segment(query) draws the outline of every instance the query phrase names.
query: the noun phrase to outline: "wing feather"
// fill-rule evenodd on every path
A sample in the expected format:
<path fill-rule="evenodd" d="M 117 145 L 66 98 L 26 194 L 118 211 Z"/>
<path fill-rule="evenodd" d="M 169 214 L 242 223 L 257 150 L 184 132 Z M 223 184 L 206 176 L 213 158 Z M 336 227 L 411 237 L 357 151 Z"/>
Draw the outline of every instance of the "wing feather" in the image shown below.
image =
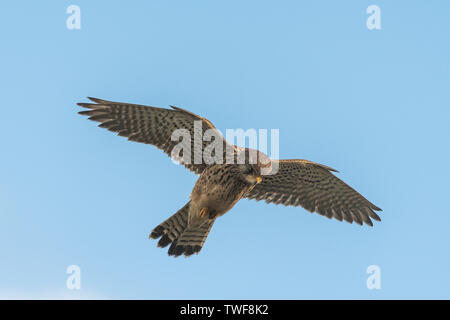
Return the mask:
<path fill-rule="evenodd" d="M 179 154 L 175 158 L 187 168 L 196 173 L 201 173 L 207 165 L 203 159 L 203 152 L 208 142 L 202 140 L 200 148 L 194 146 L 194 125 L 195 121 L 200 121 L 202 130 L 201 138 L 206 130 L 211 129 L 221 139 L 224 151 L 231 147 L 234 151 L 236 147 L 228 143 L 212 124 L 209 120 L 183 109 L 171 106 L 173 109 L 167 109 L 148 106 L 109 101 L 96 98 L 88 97 L 93 103 L 78 103 L 79 106 L 89 109 L 78 113 L 87 116 L 93 121 L 100 122 L 99 127 L 105 128 L 113 132 L 117 132 L 119 136 L 127 137 L 131 141 L 154 145 L 172 157 L 172 150 L 181 141 L 172 141 L 172 134 L 177 129 L 187 129 L 191 138 L 190 154 L 183 155 Z M 202 159 L 201 163 L 196 164 L 194 159 Z"/>
<path fill-rule="evenodd" d="M 293 206 L 301 206 L 311 212 L 316 212 L 329 218 L 334 218 L 340 221 L 344 220 L 351 223 L 373 225 L 371 219 L 381 221 L 379 216 L 373 211 L 380 211 L 382 210 L 370 202 L 355 190 L 337 177 L 332 172 L 338 172 L 329 167 L 306 160 L 295 159 L 291 160 L 278 160 L 278 173 L 271 175 L 267 175 L 263 177 L 263 181 L 254 187 L 246 196 L 248 199 L 263 200 L 269 203 L 281 204 Z"/>

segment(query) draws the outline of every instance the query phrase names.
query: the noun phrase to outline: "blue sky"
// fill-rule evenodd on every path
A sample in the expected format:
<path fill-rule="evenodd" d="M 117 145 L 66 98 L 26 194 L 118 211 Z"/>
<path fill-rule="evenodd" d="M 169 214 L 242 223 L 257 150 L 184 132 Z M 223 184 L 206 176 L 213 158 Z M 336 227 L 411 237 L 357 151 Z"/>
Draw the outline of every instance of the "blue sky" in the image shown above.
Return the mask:
<path fill-rule="evenodd" d="M 169 1 L 138 1 L 134 2 L 82 1 L 38 2 L 12 1 L 0 3 L 1 60 L 0 179 L 0 298 L 225 299 L 336 299 L 450 298 L 449 213 L 447 204 L 449 194 L 450 38 L 449 1 Z M 280 129 L 280 158 L 305 158 L 340 170 L 338 176 L 383 209 L 381 222 L 371 228 L 330 220 L 302 209 L 243 200 L 216 222 L 200 255 L 186 259 L 170 257 L 147 236 L 152 229 L 186 203 L 197 176 L 172 163 L 167 156 L 152 146 L 133 143 L 100 128 L 77 114 L 76 102 L 84 101 L 86 96 L 164 107 L 170 104 L 188 109 L 211 120 L 218 129 L 235 128 Z M 66 29 L 66 8 L 73 3 L 81 7 L 81 30 Z M 381 30 L 366 29 L 366 8 L 373 3 L 381 8 Z M 77 264 L 81 269 L 81 290 L 66 289 L 66 267 Z M 369 290 L 366 286 L 368 265 L 380 266 L 382 290 Z"/>

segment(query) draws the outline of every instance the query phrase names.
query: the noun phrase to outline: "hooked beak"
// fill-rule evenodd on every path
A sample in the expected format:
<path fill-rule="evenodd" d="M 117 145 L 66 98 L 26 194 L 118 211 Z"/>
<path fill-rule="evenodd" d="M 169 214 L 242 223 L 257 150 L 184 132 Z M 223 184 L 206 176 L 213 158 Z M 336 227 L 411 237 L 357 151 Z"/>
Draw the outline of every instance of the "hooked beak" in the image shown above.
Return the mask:
<path fill-rule="evenodd" d="M 245 178 L 245 179 L 249 184 L 254 185 L 255 185 L 261 182 L 262 181 L 262 177 L 254 175 L 247 175 Z"/>

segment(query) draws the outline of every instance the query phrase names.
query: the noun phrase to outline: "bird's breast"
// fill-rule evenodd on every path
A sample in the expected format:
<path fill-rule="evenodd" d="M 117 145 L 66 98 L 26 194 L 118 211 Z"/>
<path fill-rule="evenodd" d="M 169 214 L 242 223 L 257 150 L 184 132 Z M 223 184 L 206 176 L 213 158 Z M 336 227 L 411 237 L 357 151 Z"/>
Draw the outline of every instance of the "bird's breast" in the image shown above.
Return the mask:
<path fill-rule="evenodd" d="M 216 212 L 219 216 L 230 210 L 243 195 L 249 187 L 240 181 L 233 175 L 223 170 L 209 170 L 203 172 L 195 185 L 191 194 L 191 201 L 195 203 L 198 208 L 208 208 L 212 211 Z"/>

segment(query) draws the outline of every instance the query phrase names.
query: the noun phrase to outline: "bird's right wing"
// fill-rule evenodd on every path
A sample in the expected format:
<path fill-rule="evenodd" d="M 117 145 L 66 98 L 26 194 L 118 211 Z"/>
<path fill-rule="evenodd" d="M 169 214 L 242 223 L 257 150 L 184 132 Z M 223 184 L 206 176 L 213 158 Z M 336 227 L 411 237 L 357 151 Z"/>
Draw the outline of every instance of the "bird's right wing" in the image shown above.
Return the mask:
<path fill-rule="evenodd" d="M 89 109 L 78 113 L 89 116 L 89 119 L 100 123 L 99 127 L 105 128 L 129 139 L 129 140 L 153 145 L 157 147 L 195 173 L 201 173 L 207 165 L 204 160 L 203 155 L 205 148 L 211 143 L 202 139 L 208 129 L 211 137 L 213 135 L 212 142 L 218 139 L 223 148 L 223 161 L 225 162 L 225 156 L 227 148 L 234 151 L 236 147 L 228 143 L 212 124 L 209 120 L 177 107 L 172 107 L 173 109 L 166 109 L 140 105 L 109 101 L 96 98 L 88 98 L 95 103 L 78 103 L 79 106 Z M 171 139 L 176 129 L 186 129 L 177 132 L 182 133 L 188 133 L 190 140 L 185 142 L 179 135 L 177 139 Z M 199 147 L 194 146 L 195 136 L 199 137 Z M 183 147 L 183 152 L 172 152 L 177 150 L 174 146 Z M 184 141 L 184 145 L 179 143 Z M 194 125 L 197 120 L 197 126 Z"/>
<path fill-rule="evenodd" d="M 245 196 L 250 199 L 263 200 L 269 203 L 281 204 L 292 206 L 301 206 L 311 212 L 316 212 L 329 218 L 333 217 L 341 221 L 345 220 L 351 223 L 354 221 L 360 225 L 364 222 L 368 225 L 373 226 L 371 218 L 380 222 L 381 218 L 374 212 L 382 210 L 370 202 L 355 190 L 334 175 L 329 171 L 337 171 L 332 168 L 305 160 L 294 159 L 296 160 L 277 160 L 278 172 L 272 175 L 264 175 L 261 183 L 258 184 Z"/>

